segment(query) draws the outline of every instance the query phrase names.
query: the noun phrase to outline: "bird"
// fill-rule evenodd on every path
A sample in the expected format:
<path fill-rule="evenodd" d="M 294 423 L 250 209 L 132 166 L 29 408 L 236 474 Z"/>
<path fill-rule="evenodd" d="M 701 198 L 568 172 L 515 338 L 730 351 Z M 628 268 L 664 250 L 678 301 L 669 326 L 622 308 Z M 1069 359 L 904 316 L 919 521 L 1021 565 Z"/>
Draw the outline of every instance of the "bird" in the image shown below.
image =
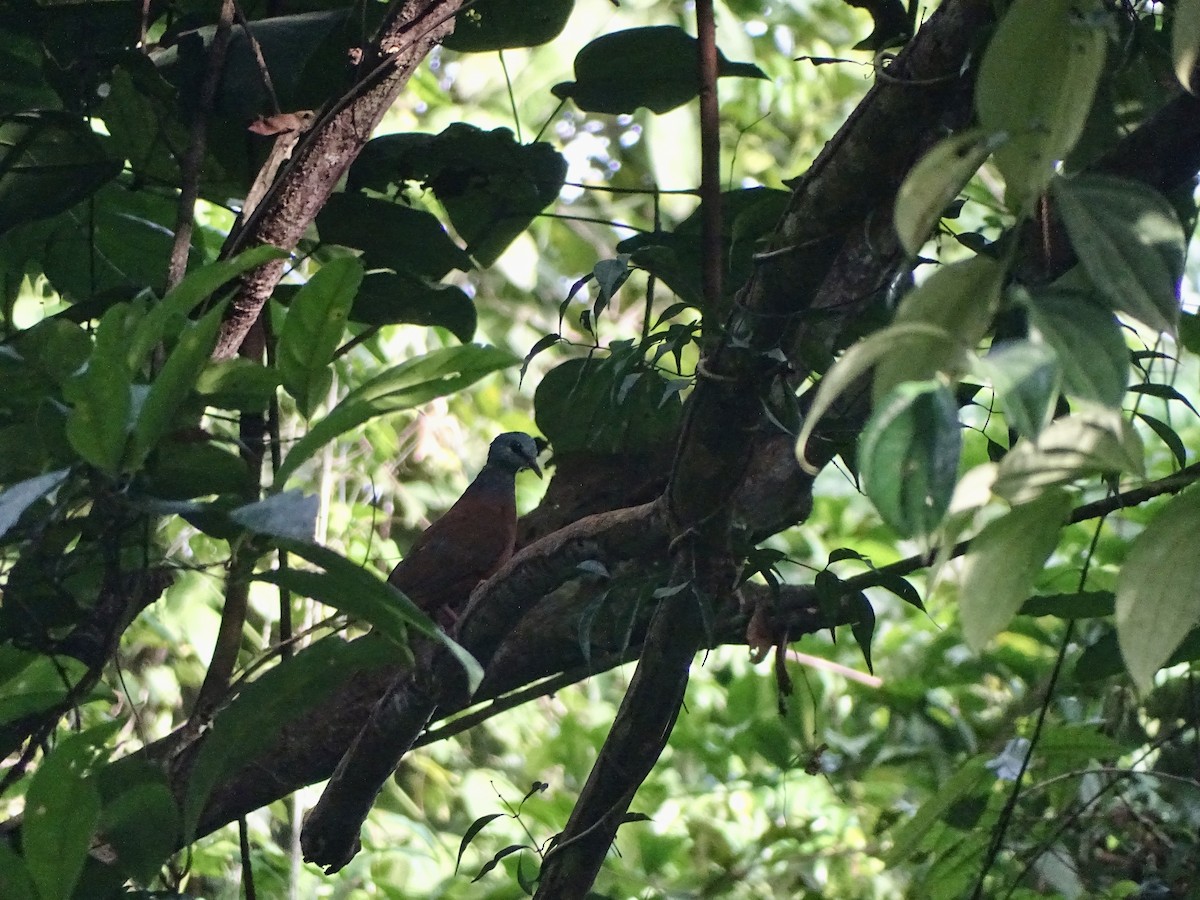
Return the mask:
<path fill-rule="evenodd" d="M 527 468 L 540 478 L 544 477 L 537 461 L 538 447 L 533 437 L 521 432 L 506 432 L 491 441 L 485 465 L 459 498 L 446 512 L 419 535 L 404 558 L 395 566 L 388 580 L 428 616 L 447 629 L 454 625 L 474 587 L 500 569 L 513 554 L 517 529 L 515 494 L 515 474 Z"/>

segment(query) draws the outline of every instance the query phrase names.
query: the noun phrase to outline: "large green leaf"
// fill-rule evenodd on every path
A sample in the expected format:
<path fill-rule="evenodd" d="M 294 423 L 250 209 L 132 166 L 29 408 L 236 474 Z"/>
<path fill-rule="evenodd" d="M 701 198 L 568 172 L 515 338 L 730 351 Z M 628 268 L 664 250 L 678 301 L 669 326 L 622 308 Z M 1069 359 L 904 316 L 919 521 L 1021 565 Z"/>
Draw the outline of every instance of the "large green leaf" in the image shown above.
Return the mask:
<path fill-rule="evenodd" d="M 936 331 L 923 339 L 915 333 L 880 359 L 875 375 L 873 395 L 877 402 L 896 386 L 904 382 L 925 380 L 939 373 L 957 376 L 968 357 L 986 333 L 998 308 L 1006 268 L 995 260 L 981 255 L 939 269 L 902 299 L 895 314 L 893 327 L 922 324 L 936 327 Z"/>
<path fill-rule="evenodd" d="M 1154 329 L 1175 335 L 1179 319 L 1179 286 L 1186 249 L 1185 236 L 1177 214 L 1166 198 L 1143 184 L 1106 175 L 1083 175 L 1068 179 L 1056 179 L 1052 186 L 1054 200 L 1080 262 L 1099 294 L 1107 299 L 1113 310 L 1126 312 Z"/>
<path fill-rule="evenodd" d="M 50 656 L 3 644 L 0 648 L 0 724 L 11 722 L 24 716 L 46 710 L 61 702 L 85 674 L 86 666 L 78 660 L 64 656 Z"/>
<path fill-rule="evenodd" d="M 1200 0 L 1178 0 L 1174 9 L 1174 19 L 1172 24 L 1171 47 L 1175 73 L 1183 87 L 1190 92 L 1195 93 L 1192 81 L 1192 76 L 1200 54 Z"/>
<path fill-rule="evenodd" d="M 983 129 L 975 128 L 945 139 L 928 151 L 908 173 L 896 196 L 894 215 L 895 228 L 902 247 L 911 255 L 916 255 L 949 205 L 973 176 L 993 149 L 993 141 Z"/>
<path fill-rule="evenodd" d="M 484 52 L 512 48 L 537 46 L 548 42 L 561 33 L 574 7 L 574 0 L 479 0 L 457 16 L 454 31 L 443 42 L 447 48 L 461 52 Z"/>
<path fill-rule="evenodd" d="M 367 268 L 383 268 L 438 280 L 454 269 L 467 270 L 472 267 L 470 258 L 448 235 L 436 217 L 422 210 L 357 193 L 337 193 L 332 196 L 317 216 L 317 227 L 324 242 L 356 248 L 363 251 L 363 262 Z"/>
<path fill-rule="evenodd" d="M 632 113 L 639 107 L 645 107 L 655 113 L 663 113 L 687 103 L 699 94 L 698 41 L 676 26 L 649 26 L 608 33 L 588 43 L 577 55 L 574 63 L 575 81 L 556 84 L 551 91 L 561 99 L 572 99 L 581 110 L 613 114 Z M 718 50 L 718 76 L 762 78 L 768 77 L 756 66 L 749 63 L 731 63 Z"/>
<path fill-rule="evenodd" d="M 62 739 L 37 770 L 30 784 L 26 798 L 26 811 L 22 832 L 22 847 L 30 875 L 37 886 L 39 900 L 69 900 L 82 873 L 101 812 L 100 796 L 90 771 L 101 746 L 123 725 L 120 721 L 114 721 Z"/>
<path fill-rule="evenodd" d="M 971 542 L 964 561 L 960 592 L 960 611 L 965 639 L 972 648 L 980 652 L 993 637 L 1006 627 L 1032 593 L 1036 579 L 1057 543 L 1059 534 L 1071 507 L 1069 494 L 1051 489 L 1032 501 L 1015 507 L 1003 516 L 988 523 Z"/>
<path fill-rule="evenodd" d="M 344 334 L 349 312 L 363 277 L 362 264 L 355 258 L 343 257 L 327 262 L 293 297 L 279 335 L 276 354 L 276 364 L 284 387 L 296 400 L 298 409 L 307 419 L 318 405 L 325 400 L 332 382 L 331 360 Z"/>
<path fill-rule="evenodd" d="M 83 200 L 120 173 L 121 165 L 106 154 L 101 137 L 94 133 L 85 121 L 71 113 L 48 111 L 26 112 L 0 118 L 0 234 L 23 223 L 55 215 Z"/>
<path fill-rule="evenodd" d="M 535 421 L 558 453 L 589 451 L 599 453 L 632 453 L 650 451 L 673 439 L 681 416 L 682 404 L 672 382 L 653 369 L 639 366 L 634 353 L 619 353 L 608 358 L 573 359 L 562 363 L 544 376 L 535 393 Z"/>
<path fill-rule="evenodd" d="M 1078 0 L 1015 0 L 1001 21 L 984 54 L 974 97 L 981 127 L 1008 140 L 995 152 L 995 159 L 1006 180 L 1008 206 L 1015 211 L 1027 213 L 1052 176 L 1054 164 L 1068 155 L 1082 133 L 1104 65 L 1107 39 L 1102 23 L 1089 14 L 1092 5 Z"/>
<path fill-rule="evenodd" d="M 1043 429 L 1036 440 L 1022 440 L 1001 460 L 992 492 L 1014 504 L 1025 503 L 1050 487 L 1066 484 L 1084 476 L 1107 473 L 1144 473 L 1143 445 L 1136 432 L 1119 410 L 1085 407 L 1076 413 L 1057 419 Z"/>
<path fill-rule="evenodd" d="M 457 285 L 435 283 L 427 279 L 401 273 L 373 272 L 365 277 L 350 314 L 354 321 L 372 325 L 407 324 L 444 327 L 465 344 L 473 338 L 477 324 L 477 315 L 474 301 Z"/>
<path fill-rule="evenodd" d="M 1067 393 L 1113 408 L 1119 407 L 1127 387 L 1130 356 L 1121 327 L 1113 313 L 1088 294 L 1069 290 L 1049 288 L 1031 292 L 1028 296 L 1030 319 L 1035 335 L 1052 347 L 1062 368 Z"/>
<path fill-rule="evenodd" d="M 1128 670 L 1143 694 L 1152 686 L 1154 674 L 1166 663 L 1190 630 L 1200 622 L 1200 555 L 1196 551 L 1196 540 L 1200 530 L 1200 485 L 1193 485 L 1172 500 L 1156 514 L 1144 531 L 1134 539 L 1118 576 L 1116 595 L 1116 621 L 1119 644 Z"/>
<path fill-rule="evenodd" d="M 488 374 L 519 363 L 519 359 L 504 350 L 478 345 L 466 345 L 434 351 L 391 368 L 354 389 L 325 417 L 317 422 L 290 450 L 276 474 L 274 484 L 280 489 L 292 472 L 333 438 L 378 416 L 412 408 L 437 397 L 456 392 Z"/>
<path fill-rule="evenodd" d="M 486 131 L 465 123 L 454 123 L 438 135 L 414 133 L 385 135 L 368 142 L 350 170 L 347 185 L 349 191 L 367 188 L 383 193 L 415 181 L 432 190 L 459 235 L 467 242 L 466 252 L 482 266 L 491 266 L 504 250 L 559 194 L 567 172 L 566 160 L 549 143 L 518 144 L 507 127 Z"/>
<path fill-rule="evenodd" d="M 879 405 L 864 428 L 859 447 L 858 460 L 865 490 L 885 521 L 903 536 L 929 535 L 940 523 L 953 494 L 962 442 L 954 394 L 943 384 L 936 382 L 913 382 L 898 386 Z"/>
<path fill-rule="evenodd" d="M 68 468 L 47 473 L 24 480 L 5 489 L 0 494 L 0 538 L 17 522 L 27 508 L 57 488 L 70 474 Z"/>

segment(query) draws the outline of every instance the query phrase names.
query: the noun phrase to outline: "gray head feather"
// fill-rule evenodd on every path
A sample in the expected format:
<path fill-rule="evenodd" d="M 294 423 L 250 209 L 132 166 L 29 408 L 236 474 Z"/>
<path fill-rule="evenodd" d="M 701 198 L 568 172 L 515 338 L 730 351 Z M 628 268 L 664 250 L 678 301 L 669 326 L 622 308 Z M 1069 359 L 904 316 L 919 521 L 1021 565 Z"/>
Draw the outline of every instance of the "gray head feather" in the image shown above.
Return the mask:
<path fill-rule="evenodd" d="M 508 432 L 500 435 L 494 439 L 490 446 L 486 465 L 514 473 L 527 468 L 533 470 L 541 479 L 542 473 L 537 461 L 538 448 L 533 438 L 523 432 Z"/>

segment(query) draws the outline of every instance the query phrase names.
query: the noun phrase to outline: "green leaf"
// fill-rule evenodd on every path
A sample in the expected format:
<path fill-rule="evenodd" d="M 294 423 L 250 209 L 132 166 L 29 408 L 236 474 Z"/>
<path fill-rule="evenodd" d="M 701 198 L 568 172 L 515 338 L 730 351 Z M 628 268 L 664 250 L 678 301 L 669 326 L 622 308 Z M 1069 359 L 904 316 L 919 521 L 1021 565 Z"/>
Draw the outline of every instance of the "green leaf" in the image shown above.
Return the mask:
<path fill-rule="evenodd" d="M 38 891 L 38 900 L 69 900 L 82 873 L 101 810 L 101 800 L 94 781 L 89 775 L 97 751 L 124 723 L 113 721 L 62 739 L 37 770 L 27 790 L 22 842 L 26 864 Z"/>
<path fill-rule="evenodd" d="M 885 521 L 903 536 L 928 535 L 937 527 L 946 511 L 953 493 L 961 448 L 961 434 L 954 394 L 942 384 L 935 382 L 915 382 L 901 385 L 894 389 L 872 415 L 864 429 L 859 446 L 859 464 L 865 490 Z"/>
<path fill-rule="evenodd" d="M 535 421 L 558 453 L 582 452 L 611 453 L 648 452 L 673 440 L 682 412 L 682 403 L 677 393 L 669 396 L 664 390 L 670 382 L 657 371 L 642 366 L 634 350 L 605 358 L 573 359 L 560 364 L 544 376 L 535 393 Z"/>
<path fill-rule="evenodd" d="M 52 656 L 16 648 L 9 645 L 0 645 L 0 724 L 11 722 L 24 716 L 50 709 L 62 701 L 79 682 L 88 668 L 80 661 L 66 656 Z"/>
<path fill-rule="evenodd" d="M 0 492 L 0 536 L 4 535 L 16 523 L 27 508 L 53 491 L 70 475 L 70 469 L 62 469 L 21 481 Z"/>
<path fill-rule="evenodd" d="M 1171 47 L 1174 70 L 1178 79 L 1185 89 L 1194 94 L 1192 77 L 1200 52 L 1200 0 L 1178 0 L 1174 7 L 1171 40 Z"/>
<path fill-rule="evenodd" d="M 1200 532 L 1200 485 L 1192 485 L 1160 509 L 1141 534 L 1134 539 L 1118 575 L 1116 594 L 1116 624 L 1120 648 L 1130 674 L 1140 690 L 1145 694 L 1152 687 L 1154 674 L 1166 663 L 1188 632 L 1200 622 L 1200 557 L 1195 548 L 1196 535 Z"/>
<path fill-rule="evenodd" d="M 293 446 L 275 475 L 274 484 L 277 490 L 295 470 L 333 438 L 378 416 L 413 408 L 435 398 L 456 392 L 495 371 L 518 364 L 520 360 L 507 351 L 480 345 L 466 345 L 434 351 L 394 366 L 351 391 L 327 416 L 320 420 Z"/>
<path fill-rule="evenodd" d="M 1143 184 L 1106 175 L 1082 175 L 1069 179 L 1055 179 L 1052 194 L 1072 244 L 1093 285 L 1115 310 L 1125 312 L 1152 328 L 1175 335 L 1179 317 L 1178 293 L 1186 249 L 1185 236 L 1176 212 L 1166 198 Z"/>
<path fill-rule="evenodd" d="M 537 215 L 557 198 L 566 178 L 567 162 L 552 145 L 542 142 L 520 145 L 507 127 L 486 131 L 465 123 L 454 123 L 437 135 L 418 133 L 385 135 L 368 142 L 348 174 L 348 190 L 370 189 L 384 194 L 409 187 L 409 182 L 418 182 L 433 191 L 460 237 L 467 242 L 466 252 L 482 266 L 491 266 L 515 238 L 526 230 Z"/>
<path fill-rule="evenodd" d="M 804 455 L 805 446 L 817 424 L 838 397 L 853 386 L 861 376 L 885 357 L 902 354 L 917 347 L 927 351 L 930 346 L 938 347 L 937 356 L 953 361 L 955 350 L 965 362 L 966 356 L 952 335 L 942 327 L 923 323 L 907 323 L 889 326 L 851 346 L 822 378 L 797 441 L 797 454 L 802 467 L 812 470 Z"/>
<path fill-rule="evenodd" d="M 966 185 L 993 149 L 993 142 L 983 129 L 975 128 L 942 140 L 925 154 L 909 172 L 897 193 L 894 212 L 894 225 L 901 245 L 911 257 L 917 254 L 948 206 Z"/>
<path fill-rule="evenodd" d="M 1112 615 L 1114 611 L 1115 597 L 1113 593 L 1108 591 L 1083 591 L 1067 594 L 1055 594 L 1034 596 L 1025 601 L 1020 609 L 1020 615 L 1039 616 L 1051 615 L 1064 620 L 1079 618 L 1098 618 Z"/>
<path fill-rule="evenodd" d="M 574 67 L 576 81 L 559 83 L 551 89 L 559 99 L 572 99 L 581 110 L 613 114 L 630 113 L 643 106 L 655 113 L 663 113 L 680 106 L 699 95 L 698 41 L 676 26 L 650 26 L 608 33 L 588 43 L 576 56 Z M 731 63 L 718 50 L 718 76 L 767 78 L 757 66 L 747 63 Z"/>
<path fill-rule="evenodd" d="M 1129 472 L 1141 475 L 1145 469 L 1141 439 L 1119 411 L 1100 408 L 1083 408 L 1077 413 L 1057 419 L 1043 430 L 1036 441 L 1022 440 L 1001 460 L 992 491 L 1014 504 L 1027 502 L 1047 488 L 1068 483 L 1085 475 Z"/>
<path fill-rule="evenodd" d="M 941 783 L 935 795 L 924 802 L 916 814 L 902 823 L 896 830 L 892 838 L 892 845 L 885 858 L 886 865 L 894 867 L 913 856 L 930 830 L 941 821 L 944 814 L 960 799 L 975 792 L 990 780 L 991 776 L 982 757 L 973 757 Z"/>
<path fill-rule="evenodd" d="M 975 101 L 981 127 L 1008 140 L 995 152 L 995 161 L 1006 179 L 1006 200 L 1013 211 L 1027 213 L 1051 179 L 1055 163 L 1065 158 L 1083 131 L 1104 66 L 1107 40 L 1102 22 L 1087 14 L 1079 0 L 1014 0 L 985 50 L 976 86 Z"/>
<path fill-rule="evenodd" d="M 370 325 L 407 324 L 445 327 L 464 344 L 470 341 L 476 329 L 477 317 L 474 301 L 457 285 L 435 283 L 429 280 L 406 274 L 383 272 L 374 272 L 366 275 L 349 316 L 355 321 Z"/>
<path fill-rule="evenodd" d="M 896 311 L 893 326 L 923 324 L 933 326 L 953 338 L 948 342 L 940 335 L 921 340 L 914 338 L 895 345 L 894 349 L 880 360 L 874 379 L 873 396 L 876 402 L 902 382 L 926 380 L 941 372 L 956 376 L 975 347 L 986 333 L 999 305 L 1000 291 L 1005 275 L 1005 267 L 995 260 L 982 256 L 976 257 L 940 268 L 902 299 Z"/>
<path fill-rule="evenodd" d="M 272 246 L 262 245 L 243 252 L 232 259 L 210 263 L 192 271 L 160 301 L 153 304 L 137 324 L 129 343 L 129 366 L 131 371 L 138 371 L 153 350 L 165 338 L 182 330 L 188 323 L 187 317 L 198 304 L 209 297 L 222 286 L 243 272 L 269 261 L 286 257 L 287 253 Z"/>
<path fill-rule="evenodd" d="M 88 197 L 121 172 L 121 164 L 106 154 L 102 140 L 81 117 L 61 111 L 45 110 L 36 112 L 24 112 L 0 118 L 0 210 L 0 234 L 27 222 L 56 215 Z"/>
<path fill-rule="evenodd" d="M 363 266 L 356 258 L 342 257 L 326 263 L 292 298 L 278 340 L 276 362 L 284 387 L 296 400 L 298 409 L 305 418 L 309 418 L 317 405 L 326 399 L 332 379 L 330 364 L 344 333 L 349 312 L 363 277 Z"/>
<path fill-rule="evenodd" d="M 129 430 L 129 422 L 132 405 L 132 378 L 128 368 L 125 320 L 130 308 L 125 304 L 118 304 L 105 313 L 97 328 L 94 348 L 84 371 L 67 382 L 64 389 L 65 398 L 74 405 L 65 428 L 72 447 L 84 460 L 110 475 L 116 475 L 122 463 Z"/>
<path fill-rule="evenodd" d="M 221 409 L 244 410 L 265 410 L 280 384 L 280 378 L 276 370 L 242 357 L 236 357 L 231 359 L 212 362 L 205 366 L 198 378 L 195 387 L 196 392 L 207 405 Z"/>
<path fill-rule="evenodd" d="M 319 498 L 314 495 L 307 495 L 299 490 L 289 490 L 269 496 L 265 499 L 239 507 L 228 514 L 231 520 L 256 533 L 302 541 L 310 541 L 314 537 L 319 506 Z"/>
<path fill-rule="evenodd" d="M 407 629 L 410 625 L 426 636 L 435 636 L 439 629 L 404 593 L 366 568 L 347 559 L 336 552 L 307 541 L 283 539 L 277 541 L 279 546 L 324 569 L 324 574 L 295 569 L 275 570 L 257 575 L 258 579 L 291 586 L 304 584 L 308 588 L 299 592 L 339 609 L 363 618 L 402 647 L 407 647 Z M 312 594 L 307 591 L 314 590 L 319 593 Z"/>
<path fill-rule="evenodd" d="M 513 48 L 540 46 L 550 41 L 561 33 L 574 7 L 574 0 L 480 0 L 456 17 L 454 32 L 442 41 L 447 48 L 463 53 L 484 52 Z"/>
<path fill-rule="evenodd" d="M 1179 434 L 1164 421 L 1139 411 L 1134 414 L 1155 432 L 1171 452 L 1177 462 L 1181 467 L 1186 465 L 1187 455 L 1187 450 Z"/>
<path fill-rule="evenodd" d="M 994 345 L 991 351 L 977 362 L 976 371 L 990 381 L 1002 405 L 1010 426 L 1025 437 L 1036 438 L 1052 414 L 1059 387 L 1059 369 L 1054 351 L 1047 346 L 1026 341 L 1009 341 Z"/>
<path fill-rule="evenodd" d="M 1007 514 L 988 523 L 970 543 L 964 561 L 960 592 L 960 611 L 964 636 L 969 646 L 980 653 L 994 636 L 1003 631 L 1031 593 L 1036 579 L 1057 543 L 1061 529 L 1071 508 L 1069 495 L 1062 491 L 1051 490 L 1028 503 L 1013 507 Z"/>
<path fill-rule="evenodd" d="M 1063 379 L 1068 393 L 1114 409 L 1119 407 L 1126 390 L 1130 356 L 1121 327 L 1114 314 L 1088 295 L 1080 292 L 1049 288 L 1028 293 L 1030 320 L 1036 336 L 1053 348 L 1063 371 Z"/>
<path fill-rule="evenodd" d="M 104 805 L 98 824 L 99 829 L 116 854 L 115 866 L 124 877 L 142 883 L 151 881 L 176 849 L 176 839 L 180 826 L 180 814 L 173 795 L 161 773 L 157 779 L 132 786 Z"/>
<path fill-rule="evenodd" d="M 37 890 L 25 862 L 8 843 L 0 843 L 0 896 L 18 898 L 37 898 Z"/>
<path fill-rule="evenodd" d="M 317 216 L 316 224 L 323 242 L 361 249 L 364 267 L 371 269 L 390 269 L 396 272 L 425 277 L 436 281 L 455 269 L 466 271 L 473 267 L 470 257 L 450 237 L 437 217 L 428 212 L 397 202 L 367 196 L 355 193 L 334 193 Z"/>
<path fill-rule="evenodd" d="M 184 330 L 159 373 L 150 386 L 134 423 L 131 443 L 124 466 L 127 471 L 136 471 L 163 437 L 171 431 L 181 408 L 190 395 L 206 362 L 214 348 L 226 305 L 222 302 L 199 321 Z"/>

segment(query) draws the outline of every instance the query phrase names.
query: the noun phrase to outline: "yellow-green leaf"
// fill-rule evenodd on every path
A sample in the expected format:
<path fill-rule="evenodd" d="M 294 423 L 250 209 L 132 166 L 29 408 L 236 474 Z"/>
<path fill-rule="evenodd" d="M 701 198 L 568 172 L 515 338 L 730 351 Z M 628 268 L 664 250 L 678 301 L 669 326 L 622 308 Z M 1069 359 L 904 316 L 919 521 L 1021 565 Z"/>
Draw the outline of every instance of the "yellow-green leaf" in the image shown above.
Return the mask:
<path fill-rule="evenodd" d="M 1172 29 L 1172 56 L 1176 74 L 1181 84 L 1191 93 L 1195 93 L 1190 80 L 1200 54 L 1200 0 L 1177 0 L 1174 11 L 1174 19 Z"/>
<path fill-rule="evenodd" d="M 894 224 L 902 247 L 911 255 L 916 255 L 946 208 L 968 182 L 994 148 L 985 130 L 974 128 L 943 140 L 929 150 L 907 175 L 897 195 L 894 213 Z"/>

